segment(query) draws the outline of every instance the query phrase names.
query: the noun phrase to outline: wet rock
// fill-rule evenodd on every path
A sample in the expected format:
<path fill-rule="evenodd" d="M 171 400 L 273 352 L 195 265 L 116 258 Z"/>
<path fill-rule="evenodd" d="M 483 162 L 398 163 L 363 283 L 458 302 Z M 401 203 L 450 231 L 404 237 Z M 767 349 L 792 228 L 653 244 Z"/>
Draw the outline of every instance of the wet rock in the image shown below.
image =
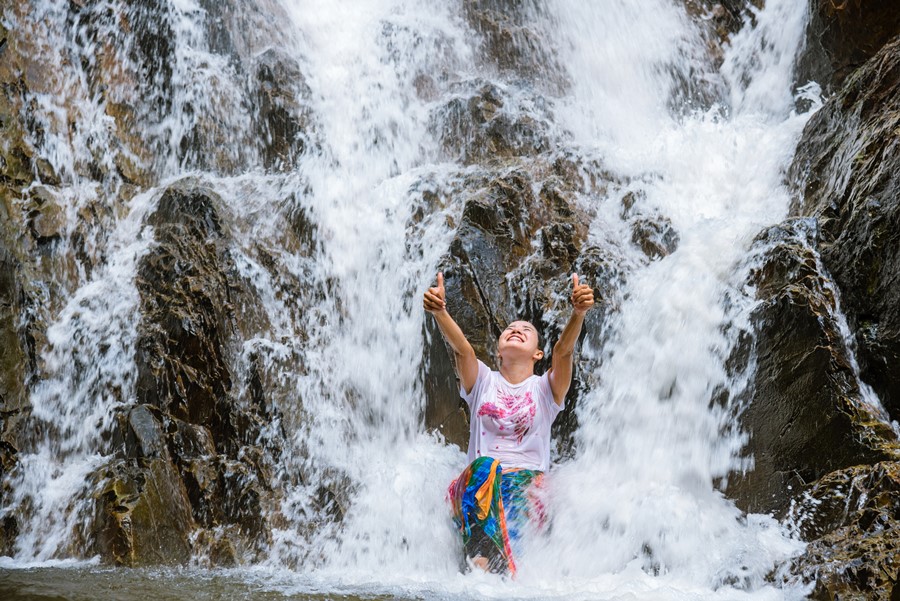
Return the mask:
<path fill-rule="evenodd" d="M 567 76 L 552 50 L 551 38 L 538 27 L 539 17 L 544 10 L 543 6 L 534 0 L 466 0 L 463 4 L 464 15 L 469 23 L 482 37 L 482 47 L 478 55 L 486 58 L 504 75 L 511 78 L 526 80 L 532 85 L 555 94 L 561 93 L 568 85 Z"/>
<path fill-rule="evenodd" d="M 749 14 L 749 7 L 761 5 L 761 1 L 753 2 L 746 0 L 726 0 L 722 1 L 712 0 L 685 0 L 684 4 L 688 15 L 698 21 L 707 23 L 715 33 L 720 43 L 727 42 L 731 34 L 737 33 L 742 27 L 745 15 Z"/>
<path fill-rule="evenodd" d="M 37 242 L 45 244 L 60 239 L 65 232 L 66 220 L 64 208 L 54 194 L 45 187 L 39 187 L 31 191 L 31 207 L 28 212 L 27 221 L 30 232 Z"/>
<path fill-rule="evenodd" d="M 679 237 L 668 218 L 660 217 L 656 219 L 644 218 L 636 219 L 632 225 L 632 242 L 639 246 L 644 254 L 652 260 L 664 257 L 674 252 L 677 247 Z"/>
<path fill-rule="evenodd" d="M 791 213 L 816 217 L 821 230 L 820 250 L 823 262 L 840 289 L 842 306 L 859 345 L 857 357 L 861 367 L 863 380 L 873 386 L 894 419 L 900 417 L 900 381 L 896 376 L 900 358 L 900 287 L 900 180 L 900 146 L 896 143 L 900 117 L 900 38 L 895 38 L 862 67 L 848 78 L 839 92 L 812 117 L 804 130 L 790 174 L 795 183 L 796 197 Z"/>
<path fill-rule="evenodd" d="M 0 356 L 0 479 L 12 470 L 16 462 L 19 445 L 18 439 L 29 408 L 26 389 L 27 357 L 21 341 L 19 322 L 22 306 L 22 289 L 19 279 L 19 265 L 17 260 L 6 250 L 0 246 L 0 346 L 3 350 Z M 0 535 L 0 542 L 4 538 Z"/>
<path fill-rule="evenodd" d="M 424 336 L 426 341 L 425 356 L 422 366 L 426 400 L 424 422 L 427 428 L 437 431 L 451 444 L 456 444 L 463 452 L 467 448 L 469 429 L 467 407 L 458 394 L 459 386 L 455 373 L 455 361 L 450 351 L 443 343 L 440 332 L 434 320 L 429 318 L 424 325 Z"/>
<path fill-rule="evenodd" d="M 176 63 L 175 51 L 176 35 L 174 29 L 174 17 L 167 4 L 161 0 L 149 0 L 131 4 L 122 16 L 126 28 L 133 33 L 134 41 L 130 48 L 130 57 L 138 73 L 137 81 L 141 83 L 142 101 L 142 108 L 150 112 L 150 121 L 158 123 L 171 111 L 174 96 L 173 67 Z"/>
<path fill-rule="evenodd" d="M 29 377 L 34 367 L 34 339 L 39 333 L 29 311 L 32 301 L 29 295 L 31 266 L 28 230 L 20 204 L 23 190 L 34 181 L 32 152 L 24 138 L 24 129 L 20 116 L 25 90 L 24 73 L 29 61 L 20 49 L 19 36 L 16 30 L 9 31 L 0 22 L 0 151 L 0 481 L 14 469 L 30 409 L 28 398 Z M 0 553 L 9 555 L 18 532 L 16 517 L 8 514 L 0 523 Z M 6 489 L 0 489 L 0 506 L 5 506 Z"/>
<path fill-rule="evenodd" d="M 252 305 L 255 296 L 235 270 L 229 249 L 230 235 L 220 215 L 221 198 L 189 178 L 166 189 L 146 223 L 153 225 L 157 244 L 140 262 L 136 282 L 141 298 L 141 320 L 136 358 L 138 372 L 137 392 L 141 405 L 129 411 L 125 445 L 128 458 L 164 457 L 180 477 L 192 522 L 212 532 L 224 528 L 230 532 L 229 545 L 252 554 L 260 551 L 268 536 L 262 504 L 271 497 L 272 458 L 278 456 L 274 441 L 264 448 L 258 443 L 262 429 L 277 419 L 272 414 L 267 380 L 261 377 L 247 392 L 234 384 L 240 376 L 232 371 L 236 358 L 235 332 L 247 327 L 235 313 L 233 298 Z M 218 555 L 231 562 L 234 557 L 224 552 Z"/>
<path fill-rule="evenodd" d="M 254 2 L 244 2 L 240 0 L 199 0 L 199 4 L 206 13 L 204 21 L 207 33 L 206 39 L 212 53 L 230 57 L 235 69 L 252 62 L 254 55 L 266 48 L 285 48 L 289 42 L 275 24 L 283 22 L 290 19 L 283 6 L 274 0 L 258 0 Z"/>
<path fill-rule="evenodd" d="M 264 142 L 262 150 L 263 163 L 266 168 L 285 171 L 292 168 L 297 157 L 303 153 L 308 143 L 309 113 L 306 107 L 306 101 L 310 92 L 304 81 L 297 62 L 282 51 L 270 48 L 255 59 L 257 118 L 256 128 Z"/>
<path fill-rule="evenodd" d="M 816 257 L 813 222 L 799 219 L 765 230 L 754 244 L 763 257 L 751 277 L 761 303 L 751 316 L 756 338 L 752 349 L 739 351 L 755 353 L 756 367 L 750 388 L 748 403 L 739 420 L 750 438 L 745 451 L 754 458 L 754 467 L 730 482 L 726 493 L 745 511 L 783 515 L 793 499 L 807 486 L 834 470 L 891 459 L 896 438 L 889 426 L 880 419 L 876 409 L 867 404 L 854 373 L 846 344 L 835 316 L 835 298 L 828 279 Z"/>
<path fill-rule="evenodd" d="M 125 444 L 128 456 L 146 459 L 167 458 L 165 442 L 159 418 L 159 412 L 145 405 L 140 405 L 135 407 L 128 412 L 127 425 Z"/>
<path fill-rule="evenodd" d="M 827 94 L 839 90 L 848 76 L 878 52 L 883 46 L 900 33 L 900 13 L 894 0 L 847 0 L 840 2 L 829 0 L 809 0 L 810 14 L 806 32 L 806 44 L 798 62 L 796 80 L 801 86 L 809 81 L 817 81 Z"/>
<path fill-rule="evenodd" d="M 819 480 L 802 498 L 792 512 L 792 520 L 798 527 L 800 536 L 809 543 L 804 554 L 794 562 L 793 570 L 807 581 L 815 583 L 810 599 L 828 601 L 835 599 L 863 599 L 877 601 L 893 601 L 899 593 L 897 575 L 900 566 L 900 462 L 884 462 L 873 465 L 858 466 L 834 472 Z"/>
<path fill-rule="evenodd" d="M 493 84 L 485 84 L 474 90 L 462 89 L 458 95 L 436 110 L 432 116 L 432 129 L 438 132 L 443 149 L 448 156 L 465 164 L 480 163 L 523 156 L 535 156 L 550 149 L 551 145 L 547 132 L 547 123 L 540 101 L 535 105 L 532 99 L 518 102 L 509 96 L 509 92 Z"/>
<path fill-rule="evenodd" d="M 137 394 L 140 401 L 158 408 L 178 418 L 195 423 L 209 423 L 221 428 L 225 417 L 218 410 L 218 404 L 225 399 L 232 383 L 224 353 L 230 316 L 228 281 L 223 269 L 231 269 L 221 223 L 215 208 L 216 196 L 211 191 L 200 188 L 172 186 L 163 193 L 156 211 L 147 221 L 154 226 L 159 245 L 140 261 L 136 282 L 142 301 L 142 319 L 136 359 L 138 372 Z"/>
<path fill-rule="evenodd" d="M 204 527 L 212 527 L 224 522 L 220 504 L 221 496 L 217 457 L 212 436 L 207 428 L 173 419 L 169 421 L 169 431 L 168 441 L 170 453 L 179 469 L 188 496 L 193 517 L 198 524 Z"/>
<path fill-rule="evenodd" d="M 705 42 L 705 51 L 692 50 L 693 56 L 688 67 L 673 65 L 668 68 L 676 84 L 668 104 L 673 111 L 682 114 L 688 114 L 699 109 L 705 111 L 717 104 L 727 104 L 727 91 L 723 81 L 717 76 L 710 76 L 720 70 L 732 37 L 745 26 L 756 27 L 755 10 L 762 7 L 764 0 L 683 0 L 686 12 Z"/>
<path fill-rule="evenodd" d="M 191 558 L 190 536 L 194 528 L 189 502 L 176 469 L 165 458 L 156 458 L 137 465 L 127 460 L 110 466 L 103 473 L 105 483 L 97 494 L 96 535 L 94 539 L 95 551 L 108 560 L 118 565 L 145 566 L 164 564 L 187 564 Z"/>

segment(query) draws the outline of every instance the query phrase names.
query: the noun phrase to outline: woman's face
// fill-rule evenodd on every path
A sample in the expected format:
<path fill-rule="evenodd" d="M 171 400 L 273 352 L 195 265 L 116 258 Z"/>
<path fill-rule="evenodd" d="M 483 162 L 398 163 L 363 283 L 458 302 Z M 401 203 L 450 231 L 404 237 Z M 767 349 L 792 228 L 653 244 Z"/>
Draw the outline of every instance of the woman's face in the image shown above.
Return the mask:
<path fill-rule="evenodd" d="M 538 346 L 539 340 L 536 328 L 529 322 L 525 321 L 514 321 L 508 325 L 506 329 L 502 332 L 498 340 L 498 350 L 502 358 L 507 357 L 512 358 L 512 354 L 523 356 L 532 357 L 538 350 Z"/>

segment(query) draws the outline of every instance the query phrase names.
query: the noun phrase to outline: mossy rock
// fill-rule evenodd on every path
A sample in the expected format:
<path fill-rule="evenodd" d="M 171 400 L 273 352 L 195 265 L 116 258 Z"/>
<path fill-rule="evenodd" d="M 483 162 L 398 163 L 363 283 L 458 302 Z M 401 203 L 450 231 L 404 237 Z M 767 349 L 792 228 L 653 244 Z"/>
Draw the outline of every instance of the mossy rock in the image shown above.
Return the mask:
<path fill-rule="evenodd" d="M 885 462 L 872 465 L 854 467 L 834 472 L 820 479 L 806 493 L 792 512 L 793 522 L 799 526 L 801 536 L 810 542 L 804 554 L 795 561 L 793 568 L 798 575 L 815 584 L 810 598 L 823 601 L 841 600 L 894 601 L 900 593 L 897 581 L 900 570 L 900 462 Z"/>
<path fill-rule="evenodd" d="M 97 516 L 93 538 L 96 552 L 107 562 L 133 567 L 159 565 L 187 564 L 193 555 L 190 538 L 195 526 L 190 511 L 190 504 L 178 473 L 168 460 L 159 458 L 140 463 L 122 462 L 113 465 L 105 470 L 106 483 L 96 495 Z"/>

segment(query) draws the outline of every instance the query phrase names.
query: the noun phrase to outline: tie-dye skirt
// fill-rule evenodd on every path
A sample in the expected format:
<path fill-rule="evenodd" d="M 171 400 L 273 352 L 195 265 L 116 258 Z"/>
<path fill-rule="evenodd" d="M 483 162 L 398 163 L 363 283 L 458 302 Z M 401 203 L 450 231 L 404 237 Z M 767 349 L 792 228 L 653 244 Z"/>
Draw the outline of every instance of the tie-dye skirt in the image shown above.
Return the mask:
<path fill-rule="evenodd" d="M 533 527 L 541 528 L 545 520 L 544 508 L 536 492 L 540 488 L 543 477 L 543 472 L 516 468 L 504 470 L 498 461 L 488 457 L 479 457 L 463 471 L 459 477 L 452 482 L 448 490 L 448 498 L 451 504 L 454 521 L 462 536 L 468 557 L 482 556 L 488 559 L 492 571 L 507 571 L 515 576 L 516 567 L 515 560 L 521 536 L 530 523 Z"/>

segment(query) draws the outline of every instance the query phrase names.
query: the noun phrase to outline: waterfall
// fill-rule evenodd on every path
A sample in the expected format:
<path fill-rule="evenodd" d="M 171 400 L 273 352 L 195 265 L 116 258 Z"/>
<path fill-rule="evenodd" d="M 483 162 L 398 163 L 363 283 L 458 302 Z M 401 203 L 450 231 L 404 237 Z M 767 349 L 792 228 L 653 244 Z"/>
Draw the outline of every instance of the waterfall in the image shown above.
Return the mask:
<path fill-rule="evenodd" d="M 564 111 L 576 131 L 589 132 L 586 144 L 594 143 L 620 170 L 633 176 L 649 209 L 669 217 L 680 238 L 676 252 L 633 274 L 610 325 L 611 339 L 598 356 L 597 386 L 587 394 L 579 409 L 578 454 L 556 471 L 555 503 L 578 510 L 560 512 L 550 540 L 536 561 L 549 562 L 554 555 L 568 558 L 550 572 L 558 576 L 620 569 L 633 561 L 647 572 L 689 573 L 705 581 L 756 588 L 792 547 L 779 536 L 777 523 L 764 516 L 743 516 L 710 484 L 741 468 L 740 450 L 745 441 L 735 423 L 736 401 L 746 383 L 745 374 L 729 373 L 726 362 L 739 337 L 750 332 L 748 317 L 754 303 L 752 292 L 742 290 L 747 274 L 736 267 L 760 228 L 784 218 L 789 199 L 780 181 L 806 117 L 792 114 L 791 64 L 805 19 L 784 3 L 769 3 L 754 29 L 746 28 L 732 40 L 719 75 L 727 100 L 712 110 L 680 118 L 666 111 L 666 89 L 678 85 L 676 57 L 691 54 L 683 35 L 669 34 L 666 48 L 642 47 L 636 67 L 605 77 L 606 45 L 623 46 L 621 39 L 667 40 L 644 29 L 656 26 L 675 32 L 681 15 L 665 2 L 650 12 L 665 24 L 651 24 L 624 10 L 596 10 L 566 6 L 560 18 L 576 31 L 591 29 L 570 50 L 585 71 Z M 607 113 L 602 102 L 623 88 L 639 97 L 627 112 L 619 99 Z M 755 68 L 767 79 L 764 90 L 758 89 Z"/>
<path fill-rule="evenodd" d="M 683 599 L 802 597 L 803 590 L 783 584 L 780 571 L 802 548 L 772 516 L 742 514 L 721 490 L 730 473 L 748 468 L 737 418 L 752 364 L 736 372 L 727 364 L 756 304 L 744 258 L 756 233 L 785 217 L 789 202 L 782 178 L 808 114 L 794 110 L 793 66 L 806 22 L 805 3 L 769 0 L 725 47 L 720 62 L 709 56 L 707 35 L 681 5 L 667 0 L 604 3 L 552 0 L 494 4 L 514 14 L 515 28 L 540 46 L 512 42 L 522 56 L 510 66 L 480 55 L 491 32 L 473 26 L 470 12 L 493 3 L 386 0 L 339 0 L 324 7 L 297 0 L 259 0 L 228 11 L 198 0 L 160 1 L 143 9 L 108 0 L 73 18 L 62 3 L 45 0 L 34 14 L 6 14 L 6 21 L 30 28 L 58 53 L 48 58 L 61 75 L 31 100 L 45 134 L 29 141 L 61 178 L 59 199 L 70 224 L 56 252 L 73 255 L 88 233 L 90 258 L 54 279 L 54 302 L 44 307 L 48 341 L 31 399 L 36 429 L 6 485 L 13 491 L 4 513 L 23 517 L 12 563 L 24 565 L 91 555 L 88 537 L 98 470 L 114 454 L 110 434 L 117 412 L 138 402 L 136 352 L 141 299 L 135 282 L 140 262 L 158 243 L 148 221 L 166 187 L 185 176 L 217 192 L 235 273 L 259 301 L 245 311 L 227 355 L 238 405 L 251 403 L 250 373 L 258 367 L 271 381 L 273 419 L 258 436 L 280 449 L 270 454 L 272 503 L 264 506 L 268 542 L 252 557 L 256 567 L 291 589 L 294 575 L 318 590 L 401 596 Z M 547 479 L 552 528 L 530 542 L 516 581 L 459 572 L 460 545 L 443 501 L 447 485 L 465 465 L 464 453 L 424 427 L 422 293 L 441 266 L 470 193 L 467 184 L 517 166 L 512 158 L 478 161 L 447 143 L 447 136 L 468 136 L 447 117 L 448 108 L 489 83 L 501 94 L 503 115 L 537 122 L 551 156 L 567 155 L 611 173 L 609 187 L 576 198 L 591 219 L 588 240 L 615 249 L 624 287 L 599 293 L 614 309 L 583 346 L 577 367 L 591 386 L 579 399 L 572 451 L 559 456 Z M 259 74 L 273 55 L 285 68 L 303 120 L 302 147 L 272 157 L 260 130 Z M 678 239 L 672 254 L 651 260 L 631 241 L 636 218 L 664 219 Z M 170 63 L 158 64 L 146 40 L 119 27 L 114 14 L 126 14 L 137 25 L 164 14 L 153 26 L 172 47 Z M 97 62 L 118 56 L 124 75 L 101 92 L 88 84 Z M 312 240 L 304 246 L 290 241 L 299 218 Z M 224 43 L 220 34 L 230 18 L 243 25 Z M 198 545 L 194 563 L 206 566 L 208 548 Z M 81 122 L 69 129 L 64 114 L 77 109 Z M 115 124 L 108 117 L 114 105 L 129 115 Z M 78 226 L 88 205 L 101 217 Z M 552 329 L 562 317 L 550 311 L 542 325 Z M 128 150 L 111 141 L 128 135 L 134 143 Z"/>

